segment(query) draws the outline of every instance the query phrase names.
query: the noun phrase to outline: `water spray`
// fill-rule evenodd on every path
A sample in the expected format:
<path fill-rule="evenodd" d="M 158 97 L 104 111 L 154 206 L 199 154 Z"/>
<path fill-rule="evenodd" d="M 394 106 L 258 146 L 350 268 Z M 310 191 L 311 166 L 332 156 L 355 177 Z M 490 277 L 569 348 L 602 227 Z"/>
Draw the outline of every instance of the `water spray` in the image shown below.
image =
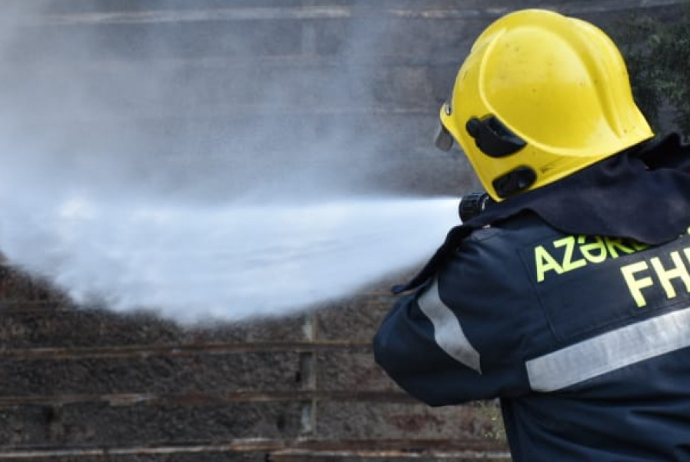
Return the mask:
<path fill-rule="evenodd" d="M 407 189 L 402 197 L 400 184 L 431 184 L 435 180 L 408 182 L 392 172 L 411 172 L 390 146 L 395 143 L 409 144 L 397 121 L 390 122 L 375 110 L 377 86 L 381 86 L 379 56 L 387 55 L 381 26 L 368 19 L 348 18 L 347 36 L 342 37 L 342 54 L 320 57 L 313 23 L 287 16 L 274 37 L 253 35 L 219 22 L 193 18 L 183 24 L 172 21 L 162 24 L 135 10 L 131 15 L 94 17 L 76 4 L 57 17 L 49 11 L 53 2 L 16 2 L 16 11 L 4 17 L 0 35 L 0 250 L 13 265 L 48 280 L 81 305 L 97 304 L 112 311 L 152 310 L 167 318 L 185 323 L 286 315 L 354 294 L 357 291 L 405 268 L 414 271 L 441 244 L 449 228 L 457 224 L 457 199 Z M 285 40 L 286 23 L 303 33 L 297 41 Z M 132 34 L 119 34 L 116 29 L 124 22 Z M 253 20 L 233 16 L 231 26 Z M 284 59 L 271 55 L 284 46 Z M 435 111 L 429 113 L 430 128 L 436 123 Z M 423 176 L 424 159 L 415 160 Z M 416 129 L 428 122 L 415 118 Z M 276 8 L 276 16 L 291 10 Z M 101 27 L 114 17 L 113 27 Z M 264 56 L 258 46 L 269 46 Z"/>

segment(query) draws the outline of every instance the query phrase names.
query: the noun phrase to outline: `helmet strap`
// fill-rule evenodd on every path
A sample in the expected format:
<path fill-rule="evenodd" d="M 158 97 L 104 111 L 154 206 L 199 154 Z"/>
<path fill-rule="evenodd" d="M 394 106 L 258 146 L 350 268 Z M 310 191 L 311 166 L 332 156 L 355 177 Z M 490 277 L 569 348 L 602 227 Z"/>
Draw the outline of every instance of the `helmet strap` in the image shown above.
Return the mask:
<path fill-rule="evenodd" d="M 537 180 L 537 174 L 531 167 L 525 166 L 520 166 L 504 174 L 493 180 L 492 185 L 498 196 L 502 198 L 506 198 L 529 188 Z"/>

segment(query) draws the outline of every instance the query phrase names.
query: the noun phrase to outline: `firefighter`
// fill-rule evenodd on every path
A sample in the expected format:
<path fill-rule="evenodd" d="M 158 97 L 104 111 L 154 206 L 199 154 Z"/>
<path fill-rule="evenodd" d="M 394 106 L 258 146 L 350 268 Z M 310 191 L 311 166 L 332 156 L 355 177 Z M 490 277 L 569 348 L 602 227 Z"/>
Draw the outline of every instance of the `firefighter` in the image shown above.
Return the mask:
<path fill-rule="evenodd" d="M 602 30 L 587 22 L 545 10 L 529 9 L 510 13 L 496 20 L 478 37 L 458 73 L 451 98 L 441 107 L 438 145 L 448 149 L 454 140 L 460 145 L 491 200 L 485 210 L 450 231 L 444 243 L 416 277 L 393 291 L 403 293 L 384 320 L 374 339 L 375 361 L 408 393 L 434 407 L 499 398 L 511 455 L 516 462 L 690 461 L 690 235 L 690 151 L 675 134 L 657 137 L 634 102 L 624 60 L 615 44 Z"/>

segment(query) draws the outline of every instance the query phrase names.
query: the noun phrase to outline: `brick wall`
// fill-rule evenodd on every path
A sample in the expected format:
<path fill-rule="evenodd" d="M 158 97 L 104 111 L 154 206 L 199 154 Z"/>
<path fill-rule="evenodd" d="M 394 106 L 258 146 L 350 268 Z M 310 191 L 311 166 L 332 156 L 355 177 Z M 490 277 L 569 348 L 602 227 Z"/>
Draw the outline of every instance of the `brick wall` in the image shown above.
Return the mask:
<path fill-rule="evenodd" d="M 182 462 L 213 461 L 385 461 L 415 459 L 430 461 L 509 460 L 494 403 L 432 409 L 408 399 L 372 362 L 370 338 L 393 300 L 387 289 L 392 281 L 379 281 L 349 298 L 288 318 L 190 329 L 144 313 L 116 314 L 94 306 L 76 306 L 48 283 L 26 275 L 6 261 L 0 272 L 0 450 L 0 460 L 105 462 L 110 461 Z M 270 164 L 290 145 L 293 153 L 347 126 L 345 146 L 353 133 L 386 141 L 375 149 L 352 152 L 346 163 L 360 165 L 360 175 L 343 183 L 342 188 L 400 194 L 461 194 L 477 187 L 461 157 L 436 153 L 429 147 L 438 108 L 450 88 L 458 64 L 477 33 L 494 17 L 518 6 L 547 4 L 604 23 L 642 5 L 656 13 L 666 13 L 679 2 L 574 2 L 454 1 L 446 0 L 357 2 L 353 0 L 152 1 L 34 0 L 47 9 L 23 19 L 20 37 L 3 59 L 14 65 L 37 53 L 45 57 L 41 70 L 50 74 L 37 91 L 55 94 L 50 82 L 77 70 L 92 83 L 85 91 L 111 103 L 117 110 L 64 120 L 61 109 L 70 101 L 60 101 L 29 123 L 48 131 L 83 134 L 84 143 L 111 135 L 116 126 L 126 139 L 135 124 L 138 144 L 143 142 L 151 156 L 140 159 L 143 177 L 162 163 L 180 162 L 190 149 L 214 157 L 214 127 L 230 124 L 247 130 L 267 120 L 281 136 L 279 142 L 268 142 L 255 161 Z M 142 75 L 152 65 L 165 84 L 164 97 L 140 104 L 112 97 L 108 83 L 118 73 L 135 70 Z M 290 90 L 277 104 L 264 105 L 265 87 L 292 76 Z M 251 177 L 227 186 L 228 195 L 278 174 L 269 170 L 263 178 Z M 0 79 L 37 78 L 18 74 L 26 67 L 9 65 L 0 72 Z M 105 47 L 64 46 L 90 40 L 95 36 L 109 44 Z M 188 174 L 213 178 L 214 162 Z M 328 78 L 350 74 L 336 93 Z M 168 139 L 197 139 L 195 145 L 164 142 Z M 238 86 L 232 76 L 255 76 Z M 132 93 L 146 95 L 146 81 Z M 148 46 L 158 40 L 165 46 Z"/>
<path fill-rule="evenodd" d="M 145 315 L 117 315 L 87 307 L 76 307 L 35 279 L 6 267 L 1 277 L 0 371 L 5 378 L 0 385 L 0 457 L 4 460 L 59 460 L 196 461 L 234 460 L 259 461 L 336 460 L 398 460 L 424 452 L 431 460 L 455 457 L 473 461 L 473 454 L 497 452 L 496 460 L 504 460 L 499 423 L 492 408 L 478 405 L 434 410 L 414 402 L 397 389 L 373 363 L 370 341 L 377 323 L 393 299 L 384 287 L 367 290 L 347 301 L 324 307 L 302 316 L 245 325 L 229 325 L 211 329 L 184 329 Z"/>

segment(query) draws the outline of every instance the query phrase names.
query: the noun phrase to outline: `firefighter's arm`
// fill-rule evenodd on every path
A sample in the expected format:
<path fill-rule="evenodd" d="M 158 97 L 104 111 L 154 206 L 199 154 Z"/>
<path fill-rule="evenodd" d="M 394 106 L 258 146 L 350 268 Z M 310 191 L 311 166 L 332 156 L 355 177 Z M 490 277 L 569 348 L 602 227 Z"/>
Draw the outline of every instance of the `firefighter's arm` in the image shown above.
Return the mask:
<path fill-rule="evenodd" d="M 490 399 L 509 393 L 516 393 L 525 384 L 520 368 L 490 363 L 465 335 L 457 310 L 444 304 L 440 299 L 437 285 L 433 283 L 417 292 L 399 299 L 381 325 L 374 339 L 374 352 L 376 361 L 399 386 L 413 396 L 433 406 L 456 404 L 473 400 Z"/>

